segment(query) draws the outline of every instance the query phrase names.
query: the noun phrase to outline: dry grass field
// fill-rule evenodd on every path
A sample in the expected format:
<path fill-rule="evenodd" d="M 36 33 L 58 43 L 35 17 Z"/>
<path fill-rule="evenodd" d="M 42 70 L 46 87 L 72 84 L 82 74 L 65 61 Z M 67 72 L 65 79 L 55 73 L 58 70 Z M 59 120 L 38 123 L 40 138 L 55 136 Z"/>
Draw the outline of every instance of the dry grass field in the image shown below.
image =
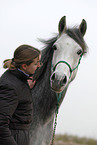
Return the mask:
<path fill-rule="evenodd" d="M 55 136 L 54 145 L 97 145 L 97 140 L 91 138 L 87 138 L 83 137 L 82 138 L 77 136 L 73 136 L 65 134 L 66 135 L 57 135 Z"/>

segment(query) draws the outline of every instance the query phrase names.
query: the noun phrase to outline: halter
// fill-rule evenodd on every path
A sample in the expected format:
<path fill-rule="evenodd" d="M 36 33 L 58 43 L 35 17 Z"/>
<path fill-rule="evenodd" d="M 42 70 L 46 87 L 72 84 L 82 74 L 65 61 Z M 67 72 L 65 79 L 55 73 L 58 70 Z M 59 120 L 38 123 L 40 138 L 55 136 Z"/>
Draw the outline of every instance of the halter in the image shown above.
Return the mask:
<path fill-rule="evenodd" d="M 68 66 L 70 71 L 70 75 L 69 78 L 71 78 L 72 72 L 76 69 L 77 69 L 80 63 L 81 59 L 83 55 L 84 54 L 81 54 L 78 64 L 75 68 L 72 69 L 69 63 L 65 61 L 61 61 L 57 62 L 53 68 L 53 72 L 54 72 L 56 68 L 59 63 L 64 63 Z"/>
<path fill-rule="evenodd" d="M 57 119 L 59 107 L 59 104 L 62 97 L 62 95 L 64 91 L 64 90 L 60 93 L 56 93 L 57 101 L 57 106 L 55 116 L 54 126 L 52 138 L 51 143 L 50 145 L 53 145 L 55 135 L 57 123 Z M 57 62 L 55 66 L 53 67 L 53 71 L 55 71 L 56 67 L 59 63 L 64 63 L 69 67 L 70 73 L 70 77 L 68 78 L 71 78 L 72 72 L 76 69 L 77 69 L 80 63 L 81 59 L 83 55 L 84 54 L 81 54 L 78 64 L 73 70 L 70 65 L 70 64 L 65 61 L 61 61 Z"/>

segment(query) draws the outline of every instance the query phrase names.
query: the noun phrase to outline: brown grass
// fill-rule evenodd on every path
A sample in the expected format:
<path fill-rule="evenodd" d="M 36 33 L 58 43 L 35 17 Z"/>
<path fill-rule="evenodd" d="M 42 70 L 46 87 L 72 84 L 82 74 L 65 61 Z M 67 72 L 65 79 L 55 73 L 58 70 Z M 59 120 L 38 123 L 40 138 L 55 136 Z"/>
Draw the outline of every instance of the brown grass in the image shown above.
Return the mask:
<path fill-rule="evenodd" d="M 65 134 L 66 135 L 56 135 L 55 138 L 54 145 L 97 145 L 97 140 L 91 138 L 81 137 L 69 135 Z"/>

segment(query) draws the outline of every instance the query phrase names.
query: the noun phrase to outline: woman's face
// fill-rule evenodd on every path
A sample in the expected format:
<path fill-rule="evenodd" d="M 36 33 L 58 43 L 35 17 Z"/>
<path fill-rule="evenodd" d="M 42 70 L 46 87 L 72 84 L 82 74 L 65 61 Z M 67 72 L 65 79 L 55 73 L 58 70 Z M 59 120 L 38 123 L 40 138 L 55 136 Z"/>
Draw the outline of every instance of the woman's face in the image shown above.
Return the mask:
<path fill-rule="evenodd" d="M 40 57 L 35 58 L 31 64 L 29 65 L 23 64 L 22 66 L 22 70 L 27 74 L 34 74 L 36 70 L 36 69 L 40 67 L 40 63 L 41 55 L 38 56 Z M 23 67 L 23 65 L 24 65 L 24 66 Z"/>

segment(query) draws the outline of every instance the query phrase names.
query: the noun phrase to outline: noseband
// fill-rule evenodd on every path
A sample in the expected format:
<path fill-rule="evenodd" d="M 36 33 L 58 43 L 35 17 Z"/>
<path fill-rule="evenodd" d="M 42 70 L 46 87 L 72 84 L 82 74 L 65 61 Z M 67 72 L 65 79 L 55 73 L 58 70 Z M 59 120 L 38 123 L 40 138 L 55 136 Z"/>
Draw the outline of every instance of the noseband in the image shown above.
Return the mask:
<path fill-rule="evenodd" d="M 69 67 L 70 73 L 70 77 L 68 78 L 71 78 L 72 72 L 76 69 L 77 69 L 80 63 L 81 59 L 83 55 L 84 54 L 81 54 L 78 64 L 75 68 L 72 69 L 69 63 L 65 61 L 61 61 L 57 62 L 53 68 L 53 72 L 54 72 L 58 64 L 63 63 L 64 63 Z"/>

